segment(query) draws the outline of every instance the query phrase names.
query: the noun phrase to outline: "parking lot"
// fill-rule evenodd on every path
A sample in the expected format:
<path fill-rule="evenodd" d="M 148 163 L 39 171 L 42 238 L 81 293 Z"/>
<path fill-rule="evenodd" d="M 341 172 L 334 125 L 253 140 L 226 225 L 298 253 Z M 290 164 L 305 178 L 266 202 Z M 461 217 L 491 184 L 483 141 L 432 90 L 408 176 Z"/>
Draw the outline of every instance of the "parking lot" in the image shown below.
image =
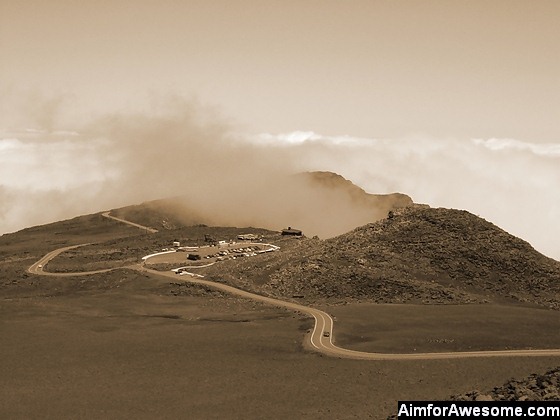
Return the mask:
<path fill-rule="evenodd" d="M 196 266 L 232 259 L 252 257 L 263 253 L 277 251 L 279 247 L 267 243 L 241 242 L 224 242 L 214 245 L 209 245 L 198 247 L 181 247 L 165 249 L 160 252 L 152 254 L 144 258 L 145 263 L 149 265 L 158 264 L 172 264 Z"/>

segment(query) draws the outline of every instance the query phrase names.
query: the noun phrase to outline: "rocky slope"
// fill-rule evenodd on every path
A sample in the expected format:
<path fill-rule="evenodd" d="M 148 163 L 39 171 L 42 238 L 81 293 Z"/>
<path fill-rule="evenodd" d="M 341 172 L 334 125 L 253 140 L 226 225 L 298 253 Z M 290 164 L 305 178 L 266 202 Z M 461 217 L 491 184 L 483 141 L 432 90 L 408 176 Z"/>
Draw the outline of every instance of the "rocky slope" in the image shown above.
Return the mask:
<path fill-rule="evenodd" d="M 450 400 L 457 401 L 560 401 L 560 366 L 548 371 L 544 374 L 533 374 L 520 380 L 511 379 L 502 386 L 496 387 L 489 391 L 480 391 L 476 390 L 463 394 L 451 396 Z"/>
<path fill-rule="evenodd" d="M 447 401 L 553 401 L 560 401 L 560 367 L 556 367 L 543 374 L 532 374 L 520 380 L 511 379 L 501 386 L 495 387 L 491 390 L 483 391 L 475 390 L 462 394 L 451 396 Z M 395 413 L 387 417 L 387 420 L 396 420 L 399 418 Z"/>
<path fill-rule="evenodd" d="M 245 278 L 261 285 L 260 289 L 268 293 L 284 297 L 303 296 L 311 300 L 344 300 L 355 299 L 379 302 L 405 302 L 456 303 L 509 300 L 534 303 L 556 309 L 560 308 L 560 263 L 537 252 L 526 242 L 509 234 L 491 223 L 465 211 L 415 205 L 392 212 L 388 218 L 357 228 L 350 232 L 328 240 L 304 240 L 285 253 L 270 257 L 262 271 L 257 267 L 244 267 Z"/>

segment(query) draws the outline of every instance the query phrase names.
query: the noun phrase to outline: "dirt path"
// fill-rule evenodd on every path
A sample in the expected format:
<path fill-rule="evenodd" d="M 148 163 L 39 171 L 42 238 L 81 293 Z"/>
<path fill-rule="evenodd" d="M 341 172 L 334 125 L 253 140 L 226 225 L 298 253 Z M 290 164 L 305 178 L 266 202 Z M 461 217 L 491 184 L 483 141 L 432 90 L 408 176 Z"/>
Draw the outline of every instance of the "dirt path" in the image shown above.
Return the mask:
<path fill-rule="evenodd" d="M 110 215 L 110 211 L 102 213 L 102 216 L 110 219 L 136 227 L 151 233 L 156 233 L 159 231 L 156 229 L 145 226 L 119 218 Z"/>

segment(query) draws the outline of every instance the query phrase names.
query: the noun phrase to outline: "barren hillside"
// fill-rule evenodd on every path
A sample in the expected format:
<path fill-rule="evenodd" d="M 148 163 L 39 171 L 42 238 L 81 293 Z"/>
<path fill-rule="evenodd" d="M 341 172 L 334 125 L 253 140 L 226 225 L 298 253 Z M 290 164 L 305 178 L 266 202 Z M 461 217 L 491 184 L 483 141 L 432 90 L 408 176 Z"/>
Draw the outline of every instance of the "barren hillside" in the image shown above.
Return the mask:
<path fill-rule="evenodd" d="M 452 303 L 508 300 L 535 303 L 558 309 L 560 301 L 560 263 L 537 252 L 526 242 L 511 235 L 489 222 L 466 211 L 416 205 L 395 211 L 388 218 L 357 228 L 350 232 L 328 240 L 302 240 L 287 252 L 272 256 L 264 264 L 264 272 L 258 267 L 238 266 L 244 276 L 244 287 L 254 286 L 268 293 L 289 298 L 299 295 L 311 300 L 347 301 L 354 299 L 381 302 L 411 302 Z"/>

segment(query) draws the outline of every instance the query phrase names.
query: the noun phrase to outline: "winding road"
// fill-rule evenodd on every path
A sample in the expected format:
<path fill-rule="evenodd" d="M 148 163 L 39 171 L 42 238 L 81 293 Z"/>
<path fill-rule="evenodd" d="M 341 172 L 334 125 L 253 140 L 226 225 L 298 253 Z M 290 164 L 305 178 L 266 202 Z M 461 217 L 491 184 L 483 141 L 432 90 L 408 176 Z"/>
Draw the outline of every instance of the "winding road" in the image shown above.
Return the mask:
<path fill-rule="evenodd" d="M 334 357 L 364 360 L 428 360 L 451 359 L 485 357 L 531 357 L 554 356 L 560 357 L 560 349 L 526 350 L 471 351 L 467 352 L 417 353 L 396 354 L 392 353 L 372 353 L 356 351 L 336 346 L 333 341 L 334 325 L 332 317 L 325 312 L 318 309 L 261 295 L 238 289 L 228 285 L 199 278 L 191 278 L 181 277 L 174 273 L 158 271 L 146 268 L 143 264 L 139 264 L 127 267 L 115 268 L 96 271 L 69 273 L 49 273 L 43 269 L 46 264 L 62 252 L 89 244 L 81 244 L 58 249 L 50 252 L 28 268 L 28 272 L 35 275 L 64 276 L 81 276 L 95 274 L 125 268 L 130 268 L 153 275 L 171 278 L 175 281 L 181 280 L 187 282 L 203 285 L 238 296 L 249 299 L 307 314 L 315 319 L 315 324 L 311 334 L 307 334 L 306 341 L 308 347 L 323 354 Z M 103 216 L 152 232 L 156 230 L 111 216 L 106 212 Z"/>

